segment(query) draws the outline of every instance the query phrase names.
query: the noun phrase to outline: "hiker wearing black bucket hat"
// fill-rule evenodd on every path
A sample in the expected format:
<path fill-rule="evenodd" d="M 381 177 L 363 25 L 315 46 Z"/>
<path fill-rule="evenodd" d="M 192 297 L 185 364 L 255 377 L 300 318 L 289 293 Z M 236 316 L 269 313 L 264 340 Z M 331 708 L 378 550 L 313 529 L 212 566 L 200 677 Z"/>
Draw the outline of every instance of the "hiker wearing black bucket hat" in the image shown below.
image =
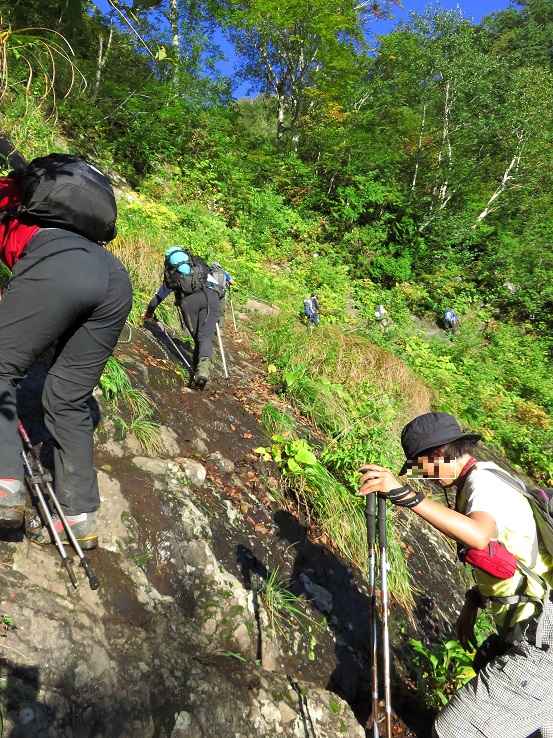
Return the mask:
<path fill-rule="evenodd" d="M 553 605 L 549 588 L 553 583 L 552 562 L 538 542 L 535 520 L 528 500 L 520 493 L 516 480 L 491 462 L 477 462 L 472 453 L 481 436 L 463 432 L 456 419 L 447 413 L 427 413 L 412 420 L 403 430 L 400 440 L 407 459 L 399 473 L 421 480 L 433 480 L 443 487 L 456 489 L 455 510 L 430 500 L 407 484 L 402 485 L 389 469 L 373 464 L 363 465 L 359 495 L 377 493 L 397 505 L 410 508 L 439 531 L 456 540 L 472 565 L 477 585 L 468 591 L 455 628 L 463 647 L 477 646 L 474 630 L 478 609 L 489 604 L 499 634 L 493 641 L 494 649 L 479 650 L 478 674 L 455 694 L 435 720 L 432 735 L 437 738 L 525 738 L 540 730 L 543 738 L 553 738 L 553 647 Z M 503 553 L 514 560 L 514 569 L 505 576 L 493 568 L 498 560 L 489 556 L 489 551 Z M 484 562 L 473 557 L 468 554 L 483 556 Z"/>

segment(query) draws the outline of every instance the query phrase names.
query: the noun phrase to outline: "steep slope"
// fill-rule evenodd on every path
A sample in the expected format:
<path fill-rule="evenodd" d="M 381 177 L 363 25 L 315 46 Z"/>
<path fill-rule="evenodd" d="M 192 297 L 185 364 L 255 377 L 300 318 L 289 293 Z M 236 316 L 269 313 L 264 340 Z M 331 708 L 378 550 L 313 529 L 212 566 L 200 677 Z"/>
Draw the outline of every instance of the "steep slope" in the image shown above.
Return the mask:
<path fill-rule="evenodd" d="M 367 586 L 360 573 L 316 539 L 278 495 L 277 467 L 261 461 L 251 450 L 267 441 L 257 415 L 274 390 L 264 382 L 265 366 L 247 346 L 247 336 L 227 330 L 225 342 L 231 385 L 225 383 L 218 363 L 213 380 L 202 393 L 186 387 L 172 346 L 155 327 L 133 330 L 116 349 L 138 388 L 143 388 L 155 402 L 164 446 L 163 458 L 147 456 L 132 435 L 122 438 L 116 416 L 98 393 L 96 463 L 101 488 L 100 548 L 88 555 L 102 586 L 91 592 L 82 568 L 78 568 L 79 588 L 73 591 L 56 551 L 31 545 L 20 531 L 4 536 L 0 548 L 3 613 L 15 622 L 3 642 L 2 712 L 8 736 L 77 736 L 85 738 L 142 738 L 290 736 L 363 736 L 368 718 L 370 671 Z M 420 696 L 411 690 L 403 668 L 405 632 L 449 632 L 459 582 L 451 552 L 436 536 L 422 534 L 413 517 L 405 520 L 405 551 L 417 584 L 417 607 L 410 626 L 399 607 L 393 612 L 395 734 L 426 736 L 429 723 Z M 51 442 L 41 422 L 39 397 L 45 368 L 37 364 L 19 390 L 19 413 L 34 443 L 43 442 L 41 453 L 47 464 Z M 189 346 L 177 340 L 180 350 L 188 357 Z M 282 609 L 282 591 L 292 607 Z M 29 499 L 28 518 L 36 515 Z M 303 595 L 303 603 L 289 595 Z"/>

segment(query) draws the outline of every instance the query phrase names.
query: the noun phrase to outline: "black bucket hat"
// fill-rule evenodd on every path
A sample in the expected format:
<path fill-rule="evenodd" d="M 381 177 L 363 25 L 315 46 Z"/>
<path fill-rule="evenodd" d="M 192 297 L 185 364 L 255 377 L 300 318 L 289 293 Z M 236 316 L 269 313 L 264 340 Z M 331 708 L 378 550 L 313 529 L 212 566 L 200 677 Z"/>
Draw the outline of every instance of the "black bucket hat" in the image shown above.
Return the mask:
<path fill-rule="evenodd" d="M 408 423 L 404 428 L 401 435 L 401 443 L 407 460 L 411 460 L 423 455 L 433 449 L 457 440 L 478 441 L 483 437 L 479 434 L 463 433 L 456 419 L 450 414 L 443 412 L 434 412 L 421 415 Z M 407 472 L 407 461 L 402 467 L 399 473 L 401 476 Z"/>

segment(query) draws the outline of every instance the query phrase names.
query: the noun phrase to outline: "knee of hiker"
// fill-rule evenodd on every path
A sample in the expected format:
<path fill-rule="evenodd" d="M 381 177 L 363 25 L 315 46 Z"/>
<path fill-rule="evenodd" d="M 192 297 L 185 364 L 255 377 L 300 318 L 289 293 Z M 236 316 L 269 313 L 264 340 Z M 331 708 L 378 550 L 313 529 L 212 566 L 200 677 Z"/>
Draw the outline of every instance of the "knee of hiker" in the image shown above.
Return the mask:
<path fill-rule="evenodd" d="M 42 403 L 44 411 L 48 415 L 55 415 L 70 407 L 71 409 L 80 408 L 86 412 L 87 406 L 91 393 L 90 387 L 70 381 L 52 374 L 48 374 L 45 381 L 42 396 Z"/>

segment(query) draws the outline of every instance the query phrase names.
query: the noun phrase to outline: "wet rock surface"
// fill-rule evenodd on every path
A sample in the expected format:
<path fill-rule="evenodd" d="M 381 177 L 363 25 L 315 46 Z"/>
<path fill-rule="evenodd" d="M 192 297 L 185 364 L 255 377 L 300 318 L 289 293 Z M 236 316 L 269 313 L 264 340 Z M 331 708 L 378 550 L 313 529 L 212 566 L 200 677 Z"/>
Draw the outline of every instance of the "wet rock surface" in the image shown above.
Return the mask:
<path fill-rule="evenodd" d="M 7 737 L 93 738 L 248 738 L 279 735 L 305 737 L 365 736 L 370 707 L 370 663 L 367 585 L 359 571 L 315 540 L 290 510 L 281 509 L 275 500 L 280 475 L 274 465 L 261 462 L 252 450 L 268 441 L 257 415 L 273 390 L 264 384 L 265 368 L 240 337 L 227 330 L 224 339 L 231 382 L 228 388 L 218 365 L 206 390 L 191 392 L 168 343 L 154 331 L 133 329 L 132 340 L 116 349 L 138 388 L 143 388 L 156 403 L 156 421 L 162 425 L 163 457 L 149 457 L 132 436 L 118 437 L 112 413 L 97 392 L 94 413 L 98 425 L 95 461 L 103 504 L 98 512 L 100 547 L 87 555 L 102 585 L 94 592 L 72 551 L 79 588 L 73 590 L 56 549 L 39 547 L 26 540 L 23 530 L 3 534 L 0 543 L 2 611 L 16 625 L 0 641 L 2 664 L 0 699 Z M 397 606 L 392 613 L 393 628 L 395 735 L 426 737 L 431 720 L 401 667 L 407 635 L 426 633 L 437 638 L 451 631 L 462 586 L 450 547 L 418 524 L 415 515 L 403 520 L 406 555 L 416 589 L 417 608 L 410 618 Z M 40 419 L 40 394 L 44 368 L 37 364 L 19 389 L 19 414 L 47 466 L 51 460 L 51 441 Z M 302 617 L 290 613 L 283 618 L 272 612 L 265 595 L 271 573 L 303 600 Z M 178 341 L 179 349 L 190 358 L 189 344 Z M 29 498 L 28 523 L 37 516 Z"/>

